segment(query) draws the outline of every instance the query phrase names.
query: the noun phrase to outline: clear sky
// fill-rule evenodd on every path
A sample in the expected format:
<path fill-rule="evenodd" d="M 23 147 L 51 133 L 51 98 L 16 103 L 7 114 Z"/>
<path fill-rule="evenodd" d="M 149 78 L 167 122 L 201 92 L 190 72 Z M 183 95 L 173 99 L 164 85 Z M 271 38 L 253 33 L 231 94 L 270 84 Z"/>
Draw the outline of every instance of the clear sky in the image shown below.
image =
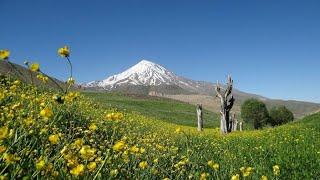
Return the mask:
<path fill-rule="evenodd" d="M 74 73 L 78 82 L 84 82 L 103 79 L 110 75 L 118 73 L 135 64 L 142 59 L 147 59 L 160 64 L 179 75 L 196 80 L 202 80 L 214 82 L 218 80 L 223 81 L 228 73 L 233 75 L 235 82 L 235 87 L 243 91 L 262 95 L 270 98 L 303 100 L 307 101 L 320 102 L 320 0 L 161 0 L 67 0 L 0 0 L 0 15 L 1 19 L 0 38 L 0 49 L 10 49 L 12 54 L 12 61 L 21 64 L 26 60 L 39 62 L 42 70 L 61 79 L 65 79 L 67 75 L 67 62 L 57 56 L 56 49 L 66 44 L 71 47 L 71 59 L 74 65 Z"/>

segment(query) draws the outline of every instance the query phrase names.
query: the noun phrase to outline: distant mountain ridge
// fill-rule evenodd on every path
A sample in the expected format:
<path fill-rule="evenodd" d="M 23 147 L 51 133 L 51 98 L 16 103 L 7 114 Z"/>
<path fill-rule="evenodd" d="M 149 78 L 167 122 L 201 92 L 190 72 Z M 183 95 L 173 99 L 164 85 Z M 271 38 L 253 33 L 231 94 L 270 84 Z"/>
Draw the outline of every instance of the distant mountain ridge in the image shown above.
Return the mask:
<path fill-rule="evenodd" d="M 109 77 L 103 80 L 93 81 L 88 83 L 84 83 L 83 86 L 89 88 L 93 88 L 102 89 L 110 91 L 116 91 L 126 89 L 128 90 L 128 93 L 130 93 L 129 89 L 136 89 L 137 86 L 153 87 L 153 89 L 161 89 L 159 87 L 163 87 L 167 86 L 176 87 L 177 90 L 181 91 L 182 88 L 186 94 L 187 92 L 195 94 L 212 95 L 211 96 L 215 95 L 215 89 L 214 91 L 215 84 L 209 82 L 192 80 L 184 77 L 179 76 L 160 65 L 150 61 L 146 60 L 141 60 L 140 62 L 128 69 L 123 72 Z M 258 95 L 250 94 L 234 89 L 234 93 L 236 96 L 243 97 L 241 96 L 248 97 L 246 96 L 254 97 L 260 99 L 268 99 Z M 172 91 L 172 92 L 168 94 L 177 94 Z"/>

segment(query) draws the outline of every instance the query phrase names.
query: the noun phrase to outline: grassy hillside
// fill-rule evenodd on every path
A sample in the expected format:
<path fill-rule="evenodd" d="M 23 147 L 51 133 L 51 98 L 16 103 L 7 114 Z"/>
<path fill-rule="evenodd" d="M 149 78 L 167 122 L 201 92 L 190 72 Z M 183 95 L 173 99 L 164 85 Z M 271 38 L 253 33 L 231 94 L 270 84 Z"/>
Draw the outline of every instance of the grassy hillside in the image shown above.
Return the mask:
<path fill-rule="evenodd" d="M 66 88 L 66 83 L 59 80 L 53 77 L 49 77 L 52 79 L 49 79 L 47 83 L 43 83 L 39 80 L 36 77 L 38 73 L 32 72 L 30 70 L 23 66 L 10 62 L 1 60 L 0 63 L 0 75 L 9 76 L 13 78 L 18 79 L 23 82 L 25 83 L 32 84 L 32 83 L 37 86 L 41 88 L 52 89 L 59 89 L 59 87 L 51 80 L 54 80 L 58 85 L 64 89 Z M 75 89 L 79 87 L 74 86 L 71 88 Z"/>
<path fill-rule="evenodd" d="M 193 127 L 175 124 L 153 117 L 128 111 L 120 108 L 116 111 L 106 103 L 110 98 L 96 102 L 74 92 L 63 95 L 65 101 L 63 103 L 55 101 L 52 97 L 58 94 L 54 91 L 44 91 L 17 81 L 10 81 L 1 78 L 0 86 L 0 179 L 19 179 L 69 179 L 73 178 L 90 179 L 230 179 L 259 179 L 263 177 L 270 179 L 317 179 L 320 175 L 320 114 L 315 114 L 304 119 L 278 128 L 255 131 L 235 132 L 225 136 L 221 136 L 218 129 L 207 129 L 203 132 L 199 132 Z M 120 98 L 115 95 L 114 99 Z"/>
<path fill-rule="evenodd" d="M 154 118 L 162 120 L 166 122 L 182 125 L 195 127 L 197 126 L 196 107 L 193 105 L 188 104 L 174 100 L 164 98 L 156 97 L 141 95 L 126 95 L 118 93 L 89 92 L 84 92 L 83 94 L 91 98 L 96 102 L 100 103 L 107 108 L 111 108 L 111 107 L 132 112 L 138 112 L 145 116 Z M 219 127 L 219 122 L 217 114 L 206 110 L 205 109 L 203 113 L 204 117 L 204 127 L 206 128 Z"/>

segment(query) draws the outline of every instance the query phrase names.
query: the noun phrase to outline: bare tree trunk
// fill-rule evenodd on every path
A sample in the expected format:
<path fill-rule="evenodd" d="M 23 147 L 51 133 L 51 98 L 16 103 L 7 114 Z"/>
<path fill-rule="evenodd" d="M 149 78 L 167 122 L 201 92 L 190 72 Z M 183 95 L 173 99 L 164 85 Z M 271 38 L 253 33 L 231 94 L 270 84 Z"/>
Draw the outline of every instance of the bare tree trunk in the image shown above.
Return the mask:
<path fill-rule="evenodd" d="M 240 122 L 239 125 L 239 130 L 242 131 L 243 127 L 243 122 Z"/>
<path fill-rule="evenodd" d="M 238 122 L 236 118 L 236 114 L 234 113 L 233 112 L 232 121 L 232 131 L 236 131 L 237 130 L 237 126 Z"/>
<path fill-rule="evenodd" d="M 203 129 L 203 118 L 202 105 L 200 104 L 201 105 L 198 104 L 196 109 L 197 113 L 198 131 L 202 131 Z"/>
<path fill-rule="evenodd" d="M 233 127 L 233 124 L 230 117 L 230 111 L 232 108 L 235 100 L 232 94 L 233 82 L 231 76 L 228 76 L 228 78 L 227 87 L 226 87 L 224 92 L 222 92 L 222 89 L 219 83 L 218 82 L 215 88 L 216 93 L 216 97 L 219 97 L 220 99 L 221 110 L 220 111 L 221 116 L 220 123 L 220 129 L 222 134 L 226 134 L 232 131 Z"/>

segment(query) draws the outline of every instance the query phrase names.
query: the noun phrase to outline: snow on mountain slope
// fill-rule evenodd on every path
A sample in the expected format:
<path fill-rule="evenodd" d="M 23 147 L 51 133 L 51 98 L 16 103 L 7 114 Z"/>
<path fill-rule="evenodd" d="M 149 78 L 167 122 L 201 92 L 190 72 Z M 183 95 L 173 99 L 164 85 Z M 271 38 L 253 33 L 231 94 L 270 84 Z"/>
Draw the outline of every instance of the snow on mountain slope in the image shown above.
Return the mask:
<path fill-rule="evenodd" d="M 111 76 L 104 80 L 100 81 L 93 81 L 84 85 L 87 87 L 99 87 L 108 90 L 115 88 L 119 86 L 128 85 L 142 85 L 148 86 L 171 85 L 176 85 L 180 87 L 190 89 L 194 89 L 195 81 L 188 80 L 184 78 L 180 77 L 176 75 L 172 72 L 160 65 L 147 60 L 142 60 L 137 64 L 125 71 L 119 74 Z"/>
<path fill-rule="evenodd" d="M 207 95 L 215 95 L 214 85 L 213 83 L 201 81 L 196 81 L 192 80 L 176 75 L 162 66 L 153 62 L 146 60 L 141 60 L 140 62 L 122 73 L 111 76 L 104 80 L 98 81 L 93 81 L 82 85 L 85 87 L 95 88 L 108 90 L 127 89 L 124 87 L 130 87 L 139 85 L 146 86 L 161 86 L 162 88 L 167 85 L 170 86 L 174 86 L 182 89 L 188 92 Z M 239 96 L 243 96 L 247 97 L 247 94 L 234 89 L 235 94 Z M 260 98 L 258 95 L 254 97 Z"/>

